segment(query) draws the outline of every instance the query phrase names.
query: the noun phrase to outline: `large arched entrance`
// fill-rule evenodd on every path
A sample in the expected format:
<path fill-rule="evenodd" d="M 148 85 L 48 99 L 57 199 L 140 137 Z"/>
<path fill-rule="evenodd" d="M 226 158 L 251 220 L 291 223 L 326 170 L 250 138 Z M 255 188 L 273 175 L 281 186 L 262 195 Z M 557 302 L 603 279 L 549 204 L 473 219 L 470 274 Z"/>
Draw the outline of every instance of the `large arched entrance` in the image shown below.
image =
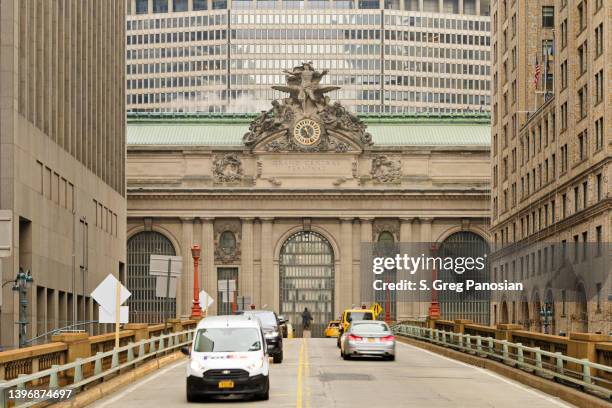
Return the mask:
<path fill-rule="evenodd" d="M 490 325 L 490 293 L 486 291 L 479 291 L 471 290 L 462 292 L 444 291 L 438 292 L 442 318 L 450 320 L 459 319 L 469 319 L 476 323 Z M 451 234 L 440 244 L 438 255 L 443 258 L 450 257 L 455 259 L 461 257 L 475 258 L 488 256 L 489 244 L 480 236 L 470 231 L 462 231 Z M 458 274 L 452 269 L 446 270 L 442 268 L 438 273 L 438 278 L 443 282 L 464 282 L 469 279 L 479 282 L 486 282 L 490 281 L 489 272 L 489 264 L 485 261 L 485 268 L 479 271 L 475 270 L 468 273 Z"/>
<path fill-rule="evenodd" d="M 160 323 L 164 321 L 164 310 L 168 318 L 176 318 L 176 300 L 156 297 L 155 282 L 155 277 L 150 276 L 149 272 L 150 254 L 175 256 L 176 252 L 170 240 L 160 233 L 153 231 L 143 231 L 131 237 L 127 243 L 127 288 L 132 293 L 126 304 L 129 308 L 129 322 L 134 323 Z"/>
<path fill-rule="evenodd" d="M 311 231 L 301 231 L 287 238 L 281 249 L 279 260 L 280 284 L 280 313 L 292 323 L 298 336 L 302 336 L 302 323 L 301 314 L 307 307 L 312 314 L 311 331 L 312 337 L 321 337 L 326 324 L 334 318 L 334 253 L 331 245 L 322 235 Z"/>

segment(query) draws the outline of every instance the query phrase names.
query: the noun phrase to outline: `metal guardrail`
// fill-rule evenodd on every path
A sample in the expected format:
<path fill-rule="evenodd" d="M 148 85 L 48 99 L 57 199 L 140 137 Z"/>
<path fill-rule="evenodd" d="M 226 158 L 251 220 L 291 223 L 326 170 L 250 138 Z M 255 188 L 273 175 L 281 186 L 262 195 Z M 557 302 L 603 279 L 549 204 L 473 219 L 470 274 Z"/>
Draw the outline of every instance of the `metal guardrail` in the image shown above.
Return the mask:
<path fill-rule="evenodd" d="M 493 359 L 545 378 L 574 385 L 608 399 L 612 399 L 612 381 L 592 373 L 598 371 L 605 372 L 608 377 L 612 376 L 612 367 L 596 363 L 586 359 L 580 359 L 566 356 L 559 352 L 551 352 L 535 347 L 524 346 L 520 343 L 514 343 L 489 337 L 470 335 L 423 327 L 399 324 L 392 327 L 394 334 L 422 340 L 483 357 Z"/>
<path fill-rule="evenodd" d="M 54 365 L 48 369 L 31 374 L 21 374 L 18 378 L 7 381 L 0 381 L 0 407 L 6 407 L 8 400 L 7 392 L 11 389 L 22 390 L 38 389 L 36 384 L 46 383 L 48 379 L 47 389 L 60 389 L 60 379 L 71 379 L 70 383 L 61 385 L 61 389 L 72 389 L 75 393 L 85 386 L 96 381 L 100 381 L 112 374 L 117 373 L 124 369 L 134 367 L 139 363 L 161 354 L 174 350 L 191 343 L 195 329 L 180 332 L 167 334 L 133 343 L 105 352 L 98 352 L 94 356 L 86 358 L 78 358 L 73 362 L 62 365 Z M 20 403 L 16 402 L 14 407 L 30 407 L 51 399 L 38 400 Z M 110 367 L 104 370 L 104 359 L 111 359 Z M 125 362 L 120 363 L 120 357 L 122 353 L 126 353 Z M 68 376 L 67 370 L 73 370 Z M 136 357 L 134 352 L 137 348 Z"/>

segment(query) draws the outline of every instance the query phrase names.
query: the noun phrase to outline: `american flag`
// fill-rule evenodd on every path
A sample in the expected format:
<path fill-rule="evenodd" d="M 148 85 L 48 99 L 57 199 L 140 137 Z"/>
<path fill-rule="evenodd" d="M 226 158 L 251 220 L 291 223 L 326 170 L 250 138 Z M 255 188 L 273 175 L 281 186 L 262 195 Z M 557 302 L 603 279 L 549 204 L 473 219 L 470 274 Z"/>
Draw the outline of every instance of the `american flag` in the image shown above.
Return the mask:
<path fill-rule="evenodd" d="M 534 79 L 533 84 L 534 82 L 534 86 L 537 90 L 541 75 L 541 66 L 539 62 L 537 56 L 536 59 L 534 73 Z"/>

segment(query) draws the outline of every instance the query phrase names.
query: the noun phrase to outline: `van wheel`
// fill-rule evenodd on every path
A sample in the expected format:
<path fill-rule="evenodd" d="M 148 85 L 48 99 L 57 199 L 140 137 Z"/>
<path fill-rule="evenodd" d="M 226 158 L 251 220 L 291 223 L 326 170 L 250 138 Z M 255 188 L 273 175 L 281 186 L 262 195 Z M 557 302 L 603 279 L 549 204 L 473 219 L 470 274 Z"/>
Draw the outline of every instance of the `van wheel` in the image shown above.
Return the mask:
<path fill-rule="evenodd" d="M 281 349 L 281 352 L 273 356 L 273 363 L 278 364 L 282 363 L 283 357 L 283 352 Z"/>
<path fill-rule="evenodd" d="M 186 396 L 187 402 L 198 402 L 199 400 L 198 395 L 195 393 L 191 391 L 189 386 L 187 386 L 186 389 Z"/>
<path fill-rule="evenodd" d="M 257 394 L 256 395 L 256 399 L 259 400 L 265 400 L 263 401 L 269 400 L 269 377 L 266 381 L 266 388 L 264 392 Z"/>

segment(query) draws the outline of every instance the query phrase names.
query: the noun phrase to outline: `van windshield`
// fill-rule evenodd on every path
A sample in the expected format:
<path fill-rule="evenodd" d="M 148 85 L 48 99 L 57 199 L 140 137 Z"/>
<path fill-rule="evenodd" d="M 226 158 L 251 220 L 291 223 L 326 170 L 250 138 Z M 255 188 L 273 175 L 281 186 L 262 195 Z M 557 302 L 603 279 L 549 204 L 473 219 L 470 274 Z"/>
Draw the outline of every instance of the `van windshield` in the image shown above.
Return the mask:
<path fill-rule="evenodd" d="M 259 330 L 255 328 L 246 328 L 214 328 L 200 329 L 197 333 L 195 341 L 194 351 L 199 352 L 240 352 L 257 351 L 261 349 Z"/>

